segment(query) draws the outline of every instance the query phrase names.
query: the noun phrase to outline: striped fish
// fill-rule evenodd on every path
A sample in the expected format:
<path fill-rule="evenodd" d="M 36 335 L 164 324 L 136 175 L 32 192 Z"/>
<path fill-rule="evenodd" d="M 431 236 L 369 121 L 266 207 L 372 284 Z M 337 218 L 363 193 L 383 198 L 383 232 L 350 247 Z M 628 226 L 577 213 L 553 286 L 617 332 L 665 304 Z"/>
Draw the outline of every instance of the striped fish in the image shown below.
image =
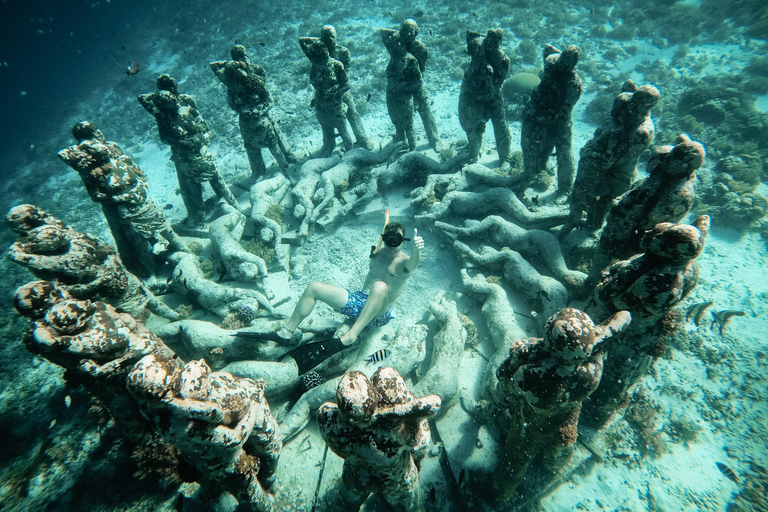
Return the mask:
<path fill-rule="evenodd" d="M 392 352 L 388 349 L 380 349 L 369 356 L 367 360 L 367 364 L 370 365 L 370 364 L 382 361 L 388 357 Z"/>

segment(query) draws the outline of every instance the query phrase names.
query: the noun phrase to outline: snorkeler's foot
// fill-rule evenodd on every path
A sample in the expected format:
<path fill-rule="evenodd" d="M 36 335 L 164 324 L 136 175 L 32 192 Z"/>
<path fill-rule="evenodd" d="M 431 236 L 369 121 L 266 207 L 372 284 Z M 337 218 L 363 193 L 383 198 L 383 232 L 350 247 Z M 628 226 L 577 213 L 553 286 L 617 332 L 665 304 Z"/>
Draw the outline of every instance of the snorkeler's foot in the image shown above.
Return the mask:
<path fill-rule="evenodd" d="M 299 375 L 302 375 L 311 370 L 333 355 L 348 347 L 338 337 L 326 340 L 304 344 L 286 353 L 285 356 L 289 356 L 294 359 L 297 365 Z"/>

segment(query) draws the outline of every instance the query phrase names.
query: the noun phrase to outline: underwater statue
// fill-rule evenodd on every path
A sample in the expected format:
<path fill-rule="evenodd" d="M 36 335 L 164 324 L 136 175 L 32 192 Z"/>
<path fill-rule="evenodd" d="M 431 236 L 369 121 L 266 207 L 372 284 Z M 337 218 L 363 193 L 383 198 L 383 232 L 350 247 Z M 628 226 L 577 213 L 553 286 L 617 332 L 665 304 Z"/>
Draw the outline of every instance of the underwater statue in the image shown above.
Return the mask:
<path fill-rule="evenodd" d="M 227 88 L 227 99 L 229 107 L 238 114 L 240 130 L 254 177 L 260 178 L 266 174 L 266 167 L 262 154 L 262 148 L 267 148 L 275 159 L 282 170 L 286 171 L 288 164 L 297 161 L 286 145 L 277 123 L 273 121 L 270 115 L 272 100 L 267 88 L 266 73 L 262 67 L 250 61 L 246 47 L 236 44 L 231 50 L 231 60 L 210 62 L 210 66 L 214 74 Z"/>
<path fill-rule="evenodd" d="M 429 56 L 429 51 L 426 45 L 421 41 L 416 39 L 420 31 L 417 23 L 414 19 L 408 18 L 402 23 L 398 32 L 400 41 L 408 53 L 414 57 L 418 63 L 421 79 L 425 76 L 427 63 Z M 439 140 L 437 124 L 431 109 L 430 100 L 422 79 L 420 80 L 418 89 L 413 96 L 414 107 L 419 113 L 430 147 L 435 149 Z"/>
<path fill-rule="evenodd" d="M 210 132 L 192 97 L 188 95 L 179 93 L 177 80 L 166 73 L 156 79 L 157 91 L 138 96 L 138 101 L 156 120 L 161 141 L 170 145 L 173 160 L 176 170 L 181 196 L 188 214 L 187 223 L 194 227 L 204 223 L 206 213 L 203 198 L 202 184 L 208 181 L 217 197 L 222 198 L 234 207 L 239 208 L 235 198 L 216 165 L 209 149 Z"/>
<path fill-rule="evenodd" d="M 347 90 L 342 96 L 342 100 L 346 107 L 346 116 L 356 140 L 356 145 L 364 149 L 372 150 L 373 146 L 369 141 L 361 118 L 358 112 L 350 90 Z M 348 78 L 350 76 L 351 58 L 349 50 L 345 47 L 337 43 L 337 34 L 333 25 L 327 24 L 321 28 L 320 40 L 325 44 L 330 57 L 339 61 L 343 64 Z"/>
<path fill-rule="evenodd" d="M 183 364 L 174 359 L 160 355 L 150 355 L 140 360 L 131 370 L 127 377 L 126 387 L 139 403 L 143 412 L 162 439 L 180 452 L 180 456 L 200 472 L 199 482 L 207 495 L 205 501 L 216 499 L 221 492 L 228 491 L 239 501 L 243 509 L 258 512 L 272 512 L 275 508 L 274 485 L 279 454 L 282 447 L 277 424 L 264 397 L 264 382 L 234 377 L 228 373 L 213 372 L 203 360 L 195 360 Z"/>
<path fill-rule="evenodd" d="M 510 150 L 510 133 L 506 118 L 501 87 L 509 71 L 510 60 L 500 47 L 503 33 L 502 29 L 490 29 L 484 38 L 480 33 L 468 30 L 466 34 L 467 49 L 472 60 L 464 74 L 459 99 L 459 121 L 469 140 L 468 150 L 470 162 L 477 162 L 487 121 L 491 120 L 493 124 L 497 150 L 501 162 L 507 162 Z"/>
<path fill-rule="evenodd" d="M 346 124 L 346 104 L 343 100 L 344 95 L 349 92 L 350 85 L 344 65 L 339 61 L 330 57 L 327 47 L 320 39 L 309 37 L 300 37 L 299 42 L 303 52 L 311 62 L 310 75 L 310 82 L 315 90 L 315 94 L 311 104 L 315 109 L 317 119 L 320 124 L 323 136 L 323 145 L 318 156 L 328 158 L 336 147 L 336 132 L 340 136 L 347 151 L 352 149 L 353 143 Z"/>
<path fill-rule="evenodd" d="M 671 334 L 678 328 L 680 321 L 672 310 L 688 296 L 698 283 L 698 269 L 694 261 L 703 251 L 705 238 L 709 231 L 710 221 L 709 216 L 699 216 L 693 225 L 660 223 L 641 236 L 640 249 L 644 252 L 613 264 L 602 272 L 601 279 L 591 295 L 585 309 L 594 318 L 606 318 L 621 310 L 629 311 L 632 316 L 632 325 L 606 347 L 608 356 L 600 386 L 585 404 L 581 419 L 587 424 L 599 428 L 606 425 L 615 411 L 627 404 L 630 389 L 645 374 L 652 364 L 653 358 L 663 356 L 666 350 L 663 337 Z"/>
<path fill-rule="evenodd" d="M 386 69 L 387 84 L 386 95 L 387 108 L 391 120 L 396 130 L 394 141 L 406 141 L 410 151 L 414 151 L 416 147 L 416 142 L 413 123 L 414 97 L 422 88 L 421 82 L 422 78 L 417 60 L 408 53 L 399 33 L 389 29 L 382 29 L 381 34 L 382 40 L 390 55 L 390 60 Z"/>
<path fill-rule="evenodd" d="M 552 45 L 546 44 L 543 52 L 544 70 L 540 84 L 532 91 L 530 99 L 523 110 L 521 140 L 524 164 L 524 170 L 520 182 L 514 189 L 522 193 L 535 176 L 546 169 L 548 159 L 555 151 L 557 158 L 557 192 L 560 197 L 570 194 L 575 172 L 574 158 L 572 151 L 573 109 L 583 93 L 583 84 L 575 70 L 581 51 L 579 47 L 571 45 L 562 51 Z"/>
<path fill-rule="evenodd" d="M 616 198 L 607 218 L 599 243 L 592 260 L 589 283 L 590 289 L 596 284 L 603 269 L 615 261 L 629 258 L 634 255 L 643 252 L 640 246 L 643 234 L 661 222 L 677 223 L 687 215 L 694 203 L 695 193 L 696 170 L 703 165 L 706 154 L 704 146 L 698 142 L 692 141 L 689 136 L 682 134 L 677 137 L 674 145 L 667 145 L 656 148 L 646 167 L 649 176 L 620 197 Z"/>
<path fill-rule="evenodd" d="M 72 132 L 78 143 L 58 152 L 59 157 L 78 172 L 92 200 L 101 204 L 111 230 L 116 240 L 119 254 L 129 270 L 135 273 L 147 272 L 151 273 L 155 270 L 154 257 L 154 244 L 167 245 L 171 251 L 188 251 L 186 245 L 174 231 L 170 224 L 148 194 L 147 178 L 138 165 L 113 142 L 108 142 L 101 131 L 92 122 L 80 121 L 74 125 Z"/>
<path fill-rule="evenodd" d="M 570 198 L 570 217 L 558 236 L 563 237 L 576 227 L 582 227 L 590 232 L 595 232 L 602 227 L 614 199 L 628 190 L 636 178 L 638 158 L 653 142 L 655 131 L 650 111 L 660 99 L 659 89 L 651 85 L 639 87 L 628 79 L 622 86 L 622 91 L 614 100 L 610 120 L 595 131 L 594 135 L 581 150 L 577 174 Z"/>
<path fill-rule="evenodd" d="M 388 366 L 376 371 L 370 379 L 363 373 L 356 371 L 345 374 L 337 386 L 336 403 L 324 403 L 317 412 L 317 419 L 321 434 L 331 450 L 344 460 L 342 483 L 335 500 L 329 498 L 327 506 L 343 510 L 357 510 L 371 493 L 379 493 L 395 511 L 416 511 L 422 509 L 419 481 L 420 466 L 431 440 L 431 434 L 428 419 L 439 411 L 442 401 L 436 394 L 419 398 L 410 391 L 399 373 Z"/>
<path fill-rule="evenodd" d="M 75 299 L 101 300 L 136 317 L 145 315 L 145 309 L 170 320 L 177 320 L 179 315 L 156 297 L 137 277 L 126 270 L 113 247 L 88 234 L 79 232 L 34 205 L 25 204 L 13 207 L 7 215 L 8 223 L 12 230 L 19 234 L 19 239 L 10 248 L 8 253 L 9 259 L 28 269 L 38 278 L 54 281 L 57 287 L 64 289 Z"/>
<path fill-rule="evenodd" d="M 502 363 L 497 372 L 500 388 L 507 397 L 511 421 L 499 462 L 493 473 L 493 500 L 497 506 L 507 501 L 521 483 L 531 463 L 539 457 L 548 470 L 555 473 L 569 463 L 578 434 L 577 430 L 582 402 L 599 386 L 603 367 L 602 343 L 622 332 L 630 324 L 631 318 L 628 312 L 622 310 L 597 326 L 585 312 L 566 307 L 546 321 L 543 338 L 529 338 L 516 341 L 509 350 L 509 358 Z"/>
<path fill-rule="evenodd" d="M 19 314 L 34 320 L 21 341 L 28 350 L 65 369 L 64 379 L 72 385 L 81 384 L 104 404 L 129 438 L 137 442 L 144 438 L 147 430 L 135 403 L 125 392 L 125 380 L 132 365 L 145 356 L 152 354 L 167 358 L 175 357 L 173 352 L 141 323 L 128 314 L 119 312 L 111 306 L 100 301 L 76 300 L 65 290 L 48 281 L 34 281 L 19 288 L 15 295 L 14 305 Z"/>

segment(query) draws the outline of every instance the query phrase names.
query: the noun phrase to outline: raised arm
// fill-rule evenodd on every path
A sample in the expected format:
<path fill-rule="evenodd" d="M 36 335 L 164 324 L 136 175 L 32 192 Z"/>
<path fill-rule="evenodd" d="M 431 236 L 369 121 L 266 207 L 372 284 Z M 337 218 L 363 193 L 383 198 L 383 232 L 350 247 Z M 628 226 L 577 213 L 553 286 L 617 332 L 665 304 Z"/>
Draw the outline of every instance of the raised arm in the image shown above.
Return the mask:
<path fill-rule="evenodd" d="M 406 272 L 409 273 L 416 269 L 420 261 L 422 251 L 424 247 L 424 243 L 423 238 L 417 235 L 417 229 L 414 229 L 414 237 L 413 241 L 414 243 L 415 249 L 405 264 Z"/>

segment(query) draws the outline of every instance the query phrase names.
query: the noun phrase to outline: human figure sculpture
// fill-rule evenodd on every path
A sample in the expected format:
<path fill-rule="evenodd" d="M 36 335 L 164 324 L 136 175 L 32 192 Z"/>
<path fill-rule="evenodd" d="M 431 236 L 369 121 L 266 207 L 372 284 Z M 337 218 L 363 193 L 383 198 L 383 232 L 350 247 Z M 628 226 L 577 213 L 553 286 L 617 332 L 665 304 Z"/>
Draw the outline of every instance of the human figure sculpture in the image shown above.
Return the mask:
<path fill-rule="evenodd" d="M 173 353 L 159 339 L 129 314 L 119 312 L 109 305 L 99 301 L 75 300 L 63 289 L 48 281 L 34 281 L 19 288 L 15 295 L 14 306 L 19 313 L 34 320 L 21 341 L 28 350 L 65 369 L 65 379 L 72 384 L 82 383 L 89 392 L 101 400 L 124 431 L 133 441 L 139 441 L 147 432 L 146 426 L 141 420 L 137 405 L 125 394 L 125 379 L 131 366 L 146 355 L 155 354 L 172 359 Z"/>
<path fill-rule="evenodd" d="M 77 299 L 101 300 L 136 317 L 143 315 L 145 309 L 171 320 L 177 320 L 179 315 L 158 299 L 139 279 L 124 268 L 113 247 L 90 235 L 75 230 L 34 205 L 24 204 L 11 209 L 7 216 L 9 227 L 19 235 L 18 241 L 11 245 L 8 255 L 11 260 L 27 268 L 38 278 L 55 281 L 56 285 Z"/>
<path fill-rule="evenodd" d="M 421 72 L 416 58 L 408 53 L 400 34 L 390 29 L 382 29 L 381 34 L 383 42 L 390 55 L 390 60 L 386 70 L 387 83 L 386 98 L 388 112 L 396 131 L 394 141 L 407 141 L 410 152 L 416 149 L 416 141 L 414 133 L 413 122 L 414 99 L 421 89 Z"/>
<path fill-rule="evenodd" d="M 80 121 L 73 128 L 73 134 L 79 143 L 59 151 L 58 156 L 78 172 L 92 200 L 102 204 L 110 227 L 116 240 L 128 241 L 128 245 L 118 245 L 118 251 L 124 250 L 127 254 L 119 253 L 125 262 L 139 263 L 150 273 L 155 270 L 153 248 L 156 243 L 167 244 L 172 251 L 188 251 L 186 245 L 173 229 L 158 207 L 148 195 L 146 174 L 113 142 L 107 142 L 102 132 L 92 122 Z M 143 271 L 125 263 L 132 272 Z"/>
<path fill-rule="evenodd" d="M 187 222 L 193 226 L 202 225 L 206 214 L 203 198 L 202 183 L 209 182 L 215 194 L 237 209 L 237 201 L 216 165 L 208 147 L 210 133 L 207 125 L 197 109 L 195 101 L 191 96 L 179 93 L 177 80 L 166 73 L 156 79 L 157 91 L 138 96 L 138 101 L 156 120 L 161 141 L 170 145 L 172 157 L 176 170 L 181 196 L 187 210 L 188 216 Z"/>
<path fill-rule="evenodd" d="M 234 45 L 231 50 L 231 60 L 210 62 L 210 66 L 215 75 L 227 88 L 227 103 L 239 116 L 239 126 L 253 175 L 260 178 L 266 174 L 266 167 L 262 154 L 262 148 L 267 148 L 284 172 L 289 164 L 297 160 L 285 144 L 277 123 L 272 120 L 270 113 L 272 100 L 267 88 L 266 73 L 262 67 L 251 62 L 246 48 L 241 45 Z"/>
<path fill-rule="evenodd" d="M 429 54 L 427 46 L 421 41 L 416 39 L 420 30 L 415 20 L 409 18 L 403 22 L 398 32 L 401 41 L 407 52 L 417 59 L 422 79 L 425 73 Z M 413 96 L 414 108 L 419 112 L 429 144 L 432 148 L 436 148 L 439 138 L 437 124 L 431 110 L 430 99 L 422 80 L 420 80 L 418 88 Z"/>
<path fill-rule="evenodd" d="M 685 217 L 692 207 L 695 196 L 695 184 L 696 170 L 703 165 L 706 153 L 703 145 L 690 139 L 688 135 L 682 134 L 677 137 L 674 146 L 667 145 L 656 148 L 646 167 L 649 177 L 615 200 L 609 214 L 596 251 L 593 257 L 589 280 L 590 288 L 596 284 L 602 270 L 610 264 L 618 260 L 622 260 L 643 252 L 640 246 L 643 234 L 661 222 L 677 223 Z"/>
<path fill-rule="evenodd" d="M 127 377 L 126 385 L 129 391 L 140 403 L 142 410 L 163 440 L 178 450 L 183 458 L 201 472 L 200 482 L 213 497 L 226 490 L 236 497 L 244 509 L 265 512 L 275 511 L 275 500 L 272 490 L 281 445 L 277 424 L 264 397 L 264 382 L 238 378 L 224 372 L 213 372 L 203 360 L 192 360 L 184 366 L 174 359 L 157 355 L 149 355 L 134 365 Z"/>
<path fill-rule="evenodd" d="M 298 40 L 303 51 L 312 64 L 310 71 L 310 82 L 315 90 L 315 94 L 312 103 L 315 109 L 317 118 L 321 126 L 323 137 L 323 146 L 319 154 L 320 157 L 329 157 L 335 148 L 336 131 L 341 137 L 346 151 L 352 149 L 353 143 L 346 125 L 346 105 L 343 99 L 344 95 L 349 92 L 349 82 L 344 65 L 339 61 L 330 57 L 326 46 L 319 38 L 303 37 Z"/>
<path fill-rule="evenodd" d="M 508 159 L 510 148 L 510 135 L 504 111 L 501 86 L 508 72 L 510 64 L 509 59 L 500 47 L 502 33 L 501 29 L 490 29 L 486 38 L 474 31 L 467 31 L 466 37 L 468 53 L 471 57 L 471 62 L 464 75 L 459 100 L 459 121 L 469 140 L 468 148 L 470 161 L 475 162 L 478 158 L 487 121 L 492 120 L 500 161 L 504 162 Z"/>
<path fill-rule="evenodd" d="M 596 325 L 586 313 L 572 308 L 565 308 L 547 320 L 543 338 L 529 338 L 516 341 L 509 350 L 509 358 L 502 363 L 497 372 L 500 389 L 506 394 L 512 419 L 499 463 L 493 473 L 493 496 L 497 506 L 508 500 L 522 481 L 531 462 L 540 456 L 545 466 L 555 473 L 570 460 L 578 434 L 577 429 L 582 402 L 598 387 L 603 369 L 603 355 L 599 345 L 626 329 L 632 319 L 627 311 L 618 312 L 600 325 Z"/>
<path fill-rule="evenodd" d="M 651 108 L 660 100 L 660 93 L 656 87 L 649 85 L 639 87 L 628 79 L 622 87 L 622 91 L 614 101 L 610 121 L 598 128 L 593 137 L 581 150 L 577 174 L 570 199 L 570 218 L 559 235 L 563 237 L 575 227 L 582 227 L 592 232 L 599 230 L 605 221 L 613 200 L 628 190 L 636 177 L 637 163 L 640 156 L 653 142 L 654 128 L 650 113 Z M 587 219 L 581 220 L 585 214 Z"/>
<path fill-rule="evenodd" d="M 575 168 L 572 150 L 573 108 L 583 93 L 583 84 L 575 70 L 581 51 L 579 47 L 571 45 L 562 51 L 548 43 L 543 50 L 544 72 L 540 84 L 534 89 L 523 111 L 521 141 L 524 164 L 524 171 L 519 185 L 515 187 L 517 191 L 524 191 L 534 176 L 545 170 L 549 158 L 555 150 L 557 157 L 557 173 L 558 195 L 564 196 L 570 192 L 574 178 Z"/>
<path fill-rule="evenodd" d="M 367 136 L 364 125 L 357 110 L 351 91 L 347 90 L 342 96 L 342 100 L 346 107 L 346 116 L 356 140 L 358 146 L 369 150 L 374 149 Z M 330 57 L 339 61 L 343 64 L 348 78 L 349 77 L 351 65 L 351 58 L 349 50 L 345 47 L 337 43 L 337 34 L 333 25 L 327 24 L 322 27 L 320 39 L 325 45 L 328 51 Z"/>
<path fill-rule="evenodd" d="M 371 493 L 378 493 L 397 511 L 420 511 L 419 469 L 431 439 L 428 419 L 437 413 L 441 404 L 440 396 L 431 395 L 421 398 L 416 397 L 396 370 L 385 366 L 376 371 L 370 379 L 361 372 L 355 371 L 344 374 L 337 388 L 337 403 L 324 403 L 317 412 L 317 419 L 321 434 L 331 450 L 344 459 L 342 487 L 339 491 L 339 505 L 344 510 L 357 510 Z"/>
<path fill-rule="evenodd" d="M 620 310 L 630 311 L 633 319 L 631 327 L 608 347 L 608 356 L 601 385 L 585 404 L 583 418 L 591 426 L 602 427 L 609 421 L 613 413 L 626 403 L 630 388 L 646 373 L 654 358 L 664 354 L 663 335 L 674 331 L 676 319 L 668 315 L 673 308 L 686 298 L 695 287 L 698 280 L 698 269 L 694 260 L 703 252 L 704 240 L 709 230 L 710 220 L 708 216 L 699 216 L 693 225 L 660 223 L 642 236 L 640 247 L 644 252 L 613 264 L 603 271 L 601 280 L 589 298 L 586 310 L 594 318 L 605 318 Z"/>

